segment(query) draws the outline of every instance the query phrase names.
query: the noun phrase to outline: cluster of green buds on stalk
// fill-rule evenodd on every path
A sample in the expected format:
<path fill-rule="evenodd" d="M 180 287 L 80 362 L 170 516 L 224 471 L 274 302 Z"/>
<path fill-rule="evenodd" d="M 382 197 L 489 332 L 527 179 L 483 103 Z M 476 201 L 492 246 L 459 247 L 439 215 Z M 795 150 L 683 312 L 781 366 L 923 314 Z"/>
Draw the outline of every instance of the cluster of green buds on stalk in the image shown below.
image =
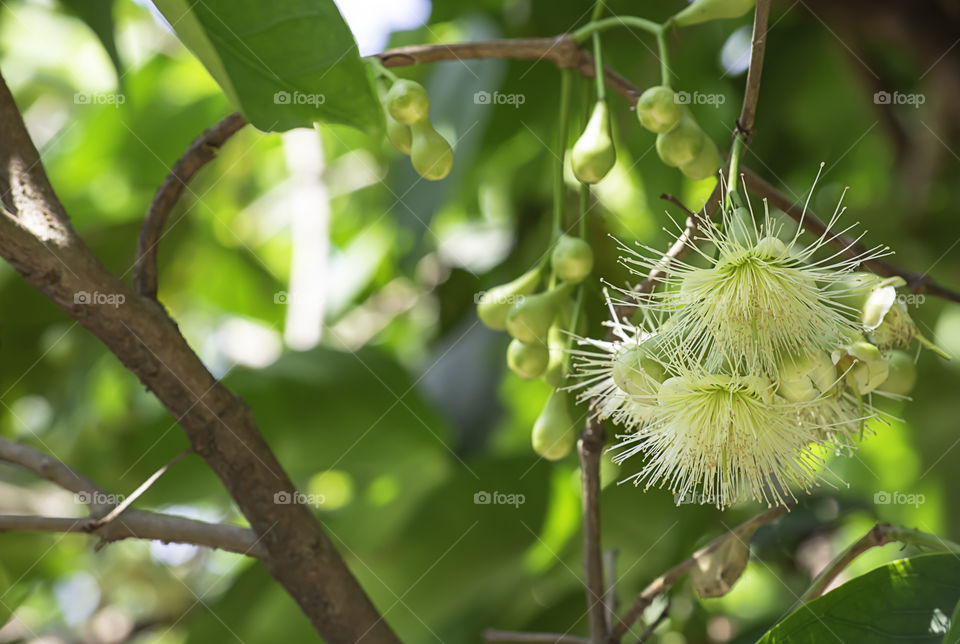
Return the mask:
<path fill-rule="evenodd" d="M 401 152 L 410 156 L 413 167 L 421 176 L 429 180 L 440 180 L 447 176 L 452 169 L 453 157 L 451 146 L 444 137 L 437 132 L 429 120 L 430 101 L 427 92 L 421 84 L 408 79 L 383 77 L 380 87 L 380 97 L 385 109 L 386 129 L 387 136 L 392 145 Z M 382 83 L 391 82 L 388 90 Z"/>
<path fill-rule="evenodd" d="M 646 129 L 657 134 L 656 145 L 657 153 L 663 163 L 672 167 L 678 167 L 688 178 L 696 180 L 704 179 L 716 173 L 723 163 L 717 146 L 701 129 L 688 106 L 680 102 L 679 97 L 669 86 L 660 85 L 646 89 L 637 101 L 637 115 L 641 125 Z"/>
<path fill-rule="evenodd" d="M 507 332 L 512 338 L 506 353 L 507 366 L 515 375 L 528 380 L 541 378 L 556 389 L 552 394 L 533 428 L 532 443 L 537 453 L 551 461 L 567 456 L 575 443 L 577 428 L 571 418 L 569 395 L 565 389 L 557 389 L 562 384 L 567 361 L 567 348 L 570 338 L 568 330 L 573 323 L 572 296 L 574 288 L 590 275 L 593 268 L 593 253 L 588 243 L 580 238 L 562 235 L 556 241 L 549 256 L 549 271 L 554 278 L 547 282 L 557 282 L 538 293 L 548 267 L 538 266 L 511 281 L 489 289 L 480 296 L 477 307 L 478 317 L 488 328 Z"/>

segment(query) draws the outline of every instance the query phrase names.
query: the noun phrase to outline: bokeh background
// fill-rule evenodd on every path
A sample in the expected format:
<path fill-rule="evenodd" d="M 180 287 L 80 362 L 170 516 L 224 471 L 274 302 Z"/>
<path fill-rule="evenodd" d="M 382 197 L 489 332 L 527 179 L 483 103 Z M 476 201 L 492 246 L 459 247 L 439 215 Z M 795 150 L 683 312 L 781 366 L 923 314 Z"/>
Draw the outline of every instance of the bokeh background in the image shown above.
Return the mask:
<path fill-rule="evenodd" d="M 209 367 L 248 402 L 278 456 L 302 490 L 323 498 L 315 512 L 379 608 L 406 642 L 477 642 L 484 627 L 586 633 L 576 458 L 553 464 L 535 458 L 529 430 L 551 390 L 545 383 L 520 381 L 504 368 L 507 337 L 482 328 L 473 312 L 476 293 L 521 274 L 541 257 L 549 234 L 551 146 L 556 136 L 558 73 L 548 62 L 454 61 L 398 71 L 428 86 L 434 123 L 455 145 L 455 171 L 441 183 L 425 182 L 383 141 L 340 126 L 272 135 L 246 128 L 196 177 L 176 208 L 161 247 L 160 298 Z M 860 221 L 868 243 L 890 244 L 897 263 L 960 289 L 960 146 L 958 142 L 958 16 L 953 3 L 923 2 L 928 16 L 911 4 L 801 2 L 774 2 L 755 137 L 744 162 L 800 202 L 825 163 L 811 207 L 822 216 L 832 213 L 845 186 L 846 222 Z M 190 140 L 233 110 L 213 80 L 144 2 L 115 1 L 117 67 L 95 33 L 58 3 L 5 0 L 0 6 L 0 60 L 54 185 L 80 234 L 109 268 L 130 280 L 139 225 L 154 192 Z M 957 359 L 952 364 L 924 352 L 912 403 L 882 402 L 890 416 L 852 459 L 833 459 L 829 468 L 849 484 L 818 489 L 786 517 L 756 534 L 753 562 L 733 592 L 721 599 L 699 601 L 685 582 L 673 592 L 669 618 L 653 637 L 660 643 L 751 642 L 786 612 L 819 567 L 881 519 L 960 540 L 960 306 L 929 298 L 910 314 Z M 95 551 L 87 536 L 1 534 L 0 599 L 27 596 L 0 641 L 295 642 L 316 640 L 307 620 L 259 564 L 239 556 L 185 546 L 123 541 Z M 174 420 L 96 340 L 25 284 L 6 263 L 0 265 L 0 433 L 52 453 L 116 494 L 127 494 L 188 444 Z M 598 258 L 596 274 L 617 285 L 634 279 L 618 262 L 617 240 L 665 246 L 681 214 L 658 197 L 669 192 L 696 208 L 714 181 L 690 182 L 662 164 L 628 104 L 615 95 L 610 101 L 618 145 L 618 167 L 597 189 L 588 235 Z M 345 0 L 340 5 L 365 54 L 404 44 L 558 34 L 586 22 L 591 3 L 556 0 L 464 0 L 456 2 Z M 763 509 L 753 504 L 726 510 L 675 503 L 671 493 L 616 485 L 617 468 L 606 463 L 601 504 L 604 547 L 618 550 L 618 591 L 624 604 L 655 576 L 718 533 Z M 749 47 L 750 16 L 677 31 L 671 38 L 676 89 L 724 97 L 693 108 L 704 130 L 725 148 L 738 113 Z M 187 457 L 166 474 L 136 505 L 207 520 L 243 522 L 219 483 L 198 457 Z M 84 508 L 68 494 L 5 465 L 0 468 L 0 512 L 81 516 Z M 642 88 L 659 82 L 651 39 L 622 28 L 605 36 L 607 62 Z M 657 21 L 679 9 L 680 2 L 638 4 L 610 1 L 612 13 L 642 12 Z M 906 554 L 894 544 L 870 552 L 851 567 L 851 575 Z M 605 314 L 598 282 L 588 290 L 591 333 L 600 335 Z M 477 505 L 475 493 L 522 494 L 522 505 Z M 513 103 L 476 103 L 479 91 L 519 96 Z M 917 504 L 876 504 L 882 492 L 915 496 Z M 878 90 L 923 98 L 897 104 L 874 100 Z M 569 175 L 567 212 L 576 213 L 576 184 Z"/>

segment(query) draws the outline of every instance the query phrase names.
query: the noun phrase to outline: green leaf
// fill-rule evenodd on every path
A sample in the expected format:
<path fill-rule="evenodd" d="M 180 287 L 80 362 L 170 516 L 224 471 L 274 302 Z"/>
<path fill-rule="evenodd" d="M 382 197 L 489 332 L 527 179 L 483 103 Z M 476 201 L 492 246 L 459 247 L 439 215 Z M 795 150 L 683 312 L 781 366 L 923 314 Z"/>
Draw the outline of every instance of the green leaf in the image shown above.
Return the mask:
<path fill-rule="evenodd" d="M 206 0 L 202 2 L 183 0 L 154 0 L 156 4 L 183 42 L 200 60 L 231 100 L 254 126 L 263 131 L 284 131 L 298 127 L 311 127 L 317 121 L 340 123 L 377 133 L 382 124 L 382 111 L 374 91 L 371 72 L 361 60 L 353 37 L 332 0 L 280 0 L 274 3 L 255 0 Z"/>
<path fill-rule="evenodd" d="M 116 26 L 113 15 L 114 0 L 60 0 L 63 7 L 70 13 L 81 19 L 97 36 L 114 66 L 117 74 L 118 82 L 123 76 L 123 69 L 116 44 L 115 33 Z"/>
<path fill-rule="evenodd" d="M 960 558 L 953 554 L 935 554 L 894 561 L 850 581 L 821 597 L 797 609 L 764 635 L 757 644 L 796 644 L 832 642 L 883 643 L 894 641 L 925 642 L 941 642 L 949 624 L 949 616 L 960 598 Z"/>
<path fill-rule="evenodd" d="M 951 616 L 950 626 L 946 634 L 943 639 L 943 644 L 956 644 L 960 643 L 960 602 L 959 600 Z"/>

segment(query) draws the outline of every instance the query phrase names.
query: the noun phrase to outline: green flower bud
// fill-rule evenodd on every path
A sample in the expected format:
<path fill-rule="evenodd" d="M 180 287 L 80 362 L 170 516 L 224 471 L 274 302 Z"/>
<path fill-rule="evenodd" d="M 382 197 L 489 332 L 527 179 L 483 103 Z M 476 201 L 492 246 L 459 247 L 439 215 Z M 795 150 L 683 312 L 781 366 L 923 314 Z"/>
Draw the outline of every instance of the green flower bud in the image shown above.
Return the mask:
<path fill-rule="evenodd" d="M 755 4 L 755 0 L 696 0 L 673 17 L 673 22 L 678 26 L 688 26 L 715 19 L 736 18 L 746 14 Z"/>
<path fill-rule="evenodd" d="M 386 105 L 388 113 L 398 122 L 405 125 L 412 125 L 426 120 L 429 112 L 429 98 L 424 87 L 415 81 L 404 79 L 397 79 L 386 94 Z"/>
<path fill-rule="evenodd" d="M 540 294 L 525 297 L 511 306 L 506 319 L 506 327 L 511 336 L 523 342 L 531 343 L 537 341 L 544 342 L 547 336 L 548 331 L 562 304 L 569 295 L 572 285 L 565 283 L 549 291 Z"/>
<path fill-rule="evenodd" d="M 547 346 L 540 342 L 526 343 L 513 339 L 510 343 L 507 350 L 507 365 L 513 373 L 522 378 L 529 380 L 539 377 L 547 368 L 549 357 Z"/>
<path fill-rule="evenodd" d="M 410 127 L 412 137 L 410 157 L 415 170 L 423 177 L 429 180 L 440 180 L 447 176 L 452 168 L 453 162 L 453 156 L 451 147 L 444 137 L 437 133 L 428 120 L 424 120 L 413 123 Z"/>
<path fill-rule="evenodd" d="M 860 396 L 871 392 L 883 383 L 888 378 L 889 368 L 878 348 L 869 342 L 863 341 L 856 341 L 833 352 L 833 360 L 840 375 L 845 376 L 846 380 Z"/>
<path fill-rule="evenodd" d="M 648 357 L 648 353 L 644 345 L 627 344 L 621 347 L 615 357 L 611 371 L 611 375 L 617 387 L 627 394 L 638 396 L 656 396 L 661 385 L 666 379 L 667 373 L 662 364 Z"/>
<path fill-rule="evenodd" d="M 899 395 L 908 395 L 913 389 L 917 380 L 917 368 L 912 356 L 903 351 L 894 350 L 888 353 L 885 357 L 889 370 L 889 374 L 886 380 L 876 388 L 876 391 Z"/>
<path fill-rule="evenodd" d="M 583 132 L 574 145 L 571 154 L 571 162 L 573 173 L 581 182 L 590 184 L 598 182 L 605 177 L 615 164 L 616 154 L 610 132 L 609 114 L 605 102 L 598 101 Z"/>
<path fill-rule="evenodd" d="M 684 109 L 682 118 L 672 129 L 664 133 L 659 134 L 656 141 L 656 149 L 661 160 L 667 165 L 673 167 L 680 167 L 695 160 L 704 145 L 707 138 L 688 110 Z"/>
<path fill-rule="evenodd" d="M 723 162 L 716 144 L 708 137 L 704 136 L 704 144 L 693 160 L 679 167 L 685 176 L 693 180 L 700 180 L 705 179 L 716 174 Z"/>
<path fill-rule="evenodd" d="M 683 108 L 676 100 L 676 94 L 672 89 L 666 86 L 653 86 L 644 91 L 639 98 L 636 106 L 638 118 L 642 126 L 648 130 L 658 134 L 666 132 L 673 128 L 681 119 L 683 112 Z"/>
<path fill-rule="evenodd" d="M 385 115 L 386 125 L 386 132 L 388 139 L 397 150 L 405 154 L 410 155 L 412 144 L 412 136 L 410 127 L 400 123 L 394 119 L 388 113 Z"/>
<path fill-rule="evenodd" d="M 412 138 L 409 126 L 403 124 L 395 120 L 391 115 L 389 109 L 384 110 L 386 129 L 387 138 L 396 149 L 405 154 L 409 155 L 410 151 Z M 376 84 L 381 102 L 386 103 L 388 90 L 382 81 Z"/>
<path fill-rule="evenodd" d="M 510 282 L 494 287 L 482 294 L 477 305 L 477 310 L 480 320 L 489 328 L 495 330 L 506 330 L 506 319 L 511 306 L 525 296 L 534 292 L 539 284 L 541 276 L 540 268 L 535 268 L 515 279 Z"/>
<path fill-rule="evenodd" d="M 591 273 L 593 266 L 593 253 L 589 244 L 584 240 L 566 235 L 561 235 L 553 249 L 551 256 L 551 264 L 558 277 L 565 282 L 578 283 L 584 280 Z"/>
<path fill-rule="evenodd" d="M 837 379 L 836 369 L 829 355 L 822 351 L 817 350 L 802 356 L 795 356 L 787 359 L 780 365 L 778 393 L 789 401 L 796 402 L 806 402 L 814 400 L 830 390 L 834 385 Z"/>
<path fill-rule="evenodd" d="M 570 453 L 576 441 L 576 426 L 569 413 L 566 391 L 556 390 L 549 398 L 544 408 L 534 425 L 532 433 L 532 444 L 536 453 L 547 460 L 559 460 Z"/>
<path fill-rule="evenodd" d="M 759 240 L 755 247 L 755 251 L 758 256 L 771 259 L 775 259 L 784 257 L 788 254 L 788 250 L 786 246 L 779 238 L 768 236 Z"/>
<path fill-rule="evenodd" d="M 682 377 L 675 376 L 666 379 L 660 385 L 657 392 L 657 401 L 659 405 L 663 405 L 672 399 L 684 395 L 688 390 L 688 386 Z"/>
<path fill-rule="evenodd" d="M 555 325 L 548 330 L 547 343 L 549 358 L 548 364 L 545 372 L 543 376 L 545 382 L 555 388 L 560 387 L 563 383 L 564 375 L 564 364 L 566 360 L 566 350 L 568 345 L 569 337 L 562 328 Z"/>

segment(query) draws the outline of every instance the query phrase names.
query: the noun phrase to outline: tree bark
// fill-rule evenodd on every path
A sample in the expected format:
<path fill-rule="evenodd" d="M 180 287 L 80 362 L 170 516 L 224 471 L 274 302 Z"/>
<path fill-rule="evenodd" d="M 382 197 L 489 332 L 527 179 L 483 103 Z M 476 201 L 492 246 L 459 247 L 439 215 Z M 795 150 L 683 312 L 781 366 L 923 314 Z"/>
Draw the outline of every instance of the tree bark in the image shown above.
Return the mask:
<path fill-rule="evenodd" d="M 247 405 L 213 377 L 185 341 L 177 327 L 157 302 L 139 295 L 109 272 L 95 257 L 72 228 L 63 207 L 52 188 L 10 92 L 0 76 L 0 191 L 5 212 L 0 215 L 0 253 L 27 281 L 97 337 L 154 393 L 181 425 L 194 448 L 218 476 L 262 543 L 269 571 L 301 607 L 319 633 L 330 643 L 390 643 L 399 641 L 373 605 L 307 507 L 297 503 L 279 503 L 274 499 L 296 499 L 295 489 L 262 436 Z"/>

